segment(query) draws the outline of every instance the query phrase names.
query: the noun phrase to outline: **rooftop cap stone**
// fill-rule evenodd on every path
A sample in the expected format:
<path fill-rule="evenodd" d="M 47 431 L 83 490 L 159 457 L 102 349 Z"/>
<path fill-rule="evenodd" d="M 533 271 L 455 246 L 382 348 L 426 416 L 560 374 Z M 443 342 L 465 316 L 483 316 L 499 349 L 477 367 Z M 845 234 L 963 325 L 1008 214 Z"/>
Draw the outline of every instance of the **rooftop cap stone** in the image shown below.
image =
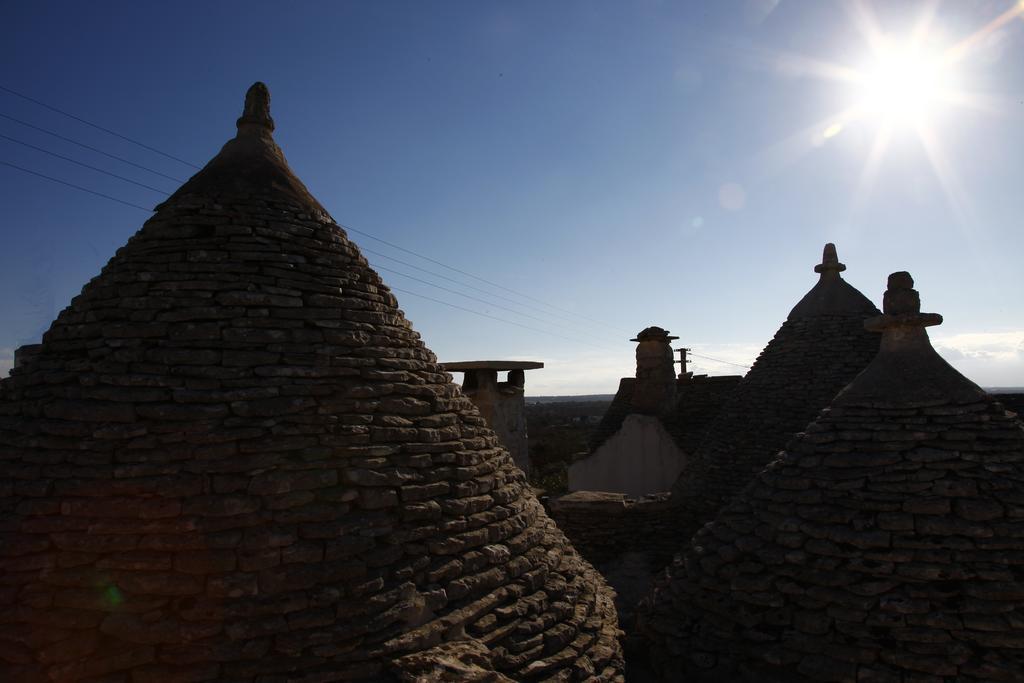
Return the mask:
<path fill-rule="evenodd" d="M 823 249 L 822 262 L 814 267 L 814 272 L 820 274 L 819 282 L 795 305 L 787 318 L 792 319 L 830 315 L 839 315 L 865 313 L 869 314 L 876 310 L 873 304 L 862 294 L 843 280 L 840 274 L 847 266 L 839 262 L 835 245 L 829 242 Z"/>
<path fill-rule="evenodd" d="M 651 659 L 664 680 L 827 681 L 904 680 L 1019 681 L 1024 665 L 1024 540 L 1019 519 L 1024 499 L 1024 428 L 1014 415 L 937 357 L 924 330 L 941 319 L 934 314 L 922 314 L 910 274 L 890 275 L 884 314 L 868 322 L 884 336 L 877 358 L 694 538 L 642 614 L 642 629 L 651 644 Z"/>
<path fill-rule="evenodd" d="M 275 125 L 270 113 L 270 94 L 266 85 L 257 81 L 247 91 L 242 115 L 236 121 L 237 133 L 206 166 L 184 184 L 166 200 L 156 207 L 157 212 L 165 207 L 196 196 L 212 197 L 229 194 L 235 196 L 271 196 L 292 201 L 307 208 L 314 213 L 328 216 L 326 211 L 291 170 L 282 151 L 273 139 Z"/>
<path fill-rule="evenodd" d="M 392 293 L 347 236 L 296 179 L 272 138 L 267 89 L 259 84 L 250 89 L 236 137 L 158 210 L 54 321 L 37 350 L 0 383 L 0 681 L 382 681 L 407 678 L 431 661 L 461 652 L 480 670 L 516 680 L 621 680 L 623 663 L 612 593 L 549 519 L 505 449 L 406 320 Z"/>
<path fill-rule="evenodd" d="M 827 243 L 824 247 L 823 252 L 822 263 L 814 266 L 814 272 L 818 273 L 822 273 L 829 271 L 841 272 L 846 270 L 846 265 L 839 262 L 836 248 L 833 243 Z"/>
<path fill-rule="evenodd" d="M 954 400 L 967 402 L 980 400 L 987 395 L 981 388 L 963 376 L 938 355 L 932 346 L 925 328 L 941 324 L 943 316 L 933 313 L 921 313 L 919 293 L 913 288 L 914 281 L 908 272 L 903 271 L 890 274 L 883 300 L 883 315 L 865 320 L 865 329 L 881 333 L 880 352 L 864 372 L 837 396 L 836 402 L 865 401 L 879 401 L 903 403 Z"/>
<path fill-rule="evenodd" d="M 638 333 L 636 338 L 629 340 L 634 342 L 657 341 L 663 341 L 667 342 L 676 340 L 680 337 L 669 335 L 669 331 L 656 326 L 650 326 Z"/>
<path fill-rule="evenodd" d="M 493 370 L 497 371 L 516 370 L 523 370 L 540 369 L 544 367 L 544 363 L 537 361 L 513 361 L 491 360 L 483 360 L 479 361 L 471 361 L 449 362 L 442 364 L 445 369 L 450 372 L 460 372 L 476 370 Z"/>

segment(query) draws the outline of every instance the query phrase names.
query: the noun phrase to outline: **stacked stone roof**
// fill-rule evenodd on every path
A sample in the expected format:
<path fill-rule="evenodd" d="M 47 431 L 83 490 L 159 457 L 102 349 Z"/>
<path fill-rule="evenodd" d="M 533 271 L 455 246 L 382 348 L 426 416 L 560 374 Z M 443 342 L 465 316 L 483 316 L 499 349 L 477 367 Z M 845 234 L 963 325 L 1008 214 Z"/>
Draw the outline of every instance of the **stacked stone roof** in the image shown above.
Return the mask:
<path fill-rule="evenodd" d="M 868 364 L 878 350 L 878 336 L 865 331 L 863 321 L 879 311 L 864 295 L 843 280 L 840 274 L 847 267 L 839 262 L 834 244 L 826 244 L 821 263 L 813 269 L 820 274 L 819 280 L 794 308 L 715 418 L 702 442 L 673 487 L 673 497 L 679 509 L 679 542 L 684 544 L 701 525 L 711 519 L 719 508 L 743 488 L 785 445 L 792 435 L 802 429 L 826 404 Z"/>
<path fill-rule="evenodd" d="M 941 323 L 941 316 L 919 313 L 919 301 L 908 273 L 890 275 L 883 314 L 868 323 L 883 334 L 879 356 L 749 486 L 697 535 L 644 616 L 641 626 L 652 644 L 652 661 L 666 680 L 839 681 L 1020 681 L 1024 660 L 1024 426 L 999 403 L 949 366 L 931 347 L 924 326 Z"/>
<path fill-rule="evenodd" d="M 692 453 L 703 442 L 714 419 L 723 405 L 728 403 L 741 378 L 734 375 L 723 376 L 689 375 L 678 379 L 676 383 L 675 395 L 670 406 L 658 416 L 675 443 L 686 453 Z M 619 387 L 603 417 L 589 437 L 588 446 L 590 455 L 619 431 L 626 418 L 637 411 L 632 402 L 636 384 L 636 378 L 621 378 Z"/>
<path fill-rule="evenodd" d="M 591 454 L 620 429 L 625 419 L 632 411 L 632 398 L 636 382 L 635 378 L 620 378 L 619 387 L 604 415 L 589 437 L 588 442 L 588 449 Z"/>
<path fill-rule="evenodd" d="M 737 375 L 713 376 L 698 375 L 683 378 L 677 386 L 677 402 L 674 408 L 661 418 L 667 430 L 684 453 L 693 454 L 706 437 L 722 407 L 728 404 L 741 381 L 741 377 Z"/>
<path fill-rule="evenodd" d="M 395 298 L 351 241 L 292 173 L 273 139 L 267 89 L 260 83 L 250 89 L 236 135 L 208 165 L 171 196 L 56 319 L 36 353 L 0 385 L 0 680 L 23 681 L 379 680 L 407 676 L 433 657 L 446 662 L 451 642 L 471 639 L 472 666 L 520 680 L 621 679 L 622 662 L 612 596 L 598 574 L 578 556 L 529 491 L 523 475 L 399 310 Z M 426 653 L 410 665 L 402 657 Z"/>

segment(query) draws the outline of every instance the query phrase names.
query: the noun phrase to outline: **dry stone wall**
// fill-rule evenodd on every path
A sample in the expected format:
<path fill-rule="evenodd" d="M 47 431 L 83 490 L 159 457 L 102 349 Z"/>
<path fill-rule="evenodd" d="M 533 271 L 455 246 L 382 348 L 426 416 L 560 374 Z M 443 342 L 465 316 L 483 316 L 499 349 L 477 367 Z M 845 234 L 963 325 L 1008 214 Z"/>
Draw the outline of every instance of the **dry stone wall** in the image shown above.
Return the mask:
<path fill-rule="evenodd" d="M 468 639 L 483 647 L 492 670 L 516 680 L 620 680 L 622 661 L 612 597 L 600 576 L 578 556 L 529 491 L 523 475 L 399 310 L 394 297 L 348 238 L 291 173 L 269 133 L 273 124 L 258 85 L 253 88 L 236 138 L 158 211 L 54 322 L 38 351 L 0 384 L 0 681 L 285 681 L 380 680 L 403 675 L 396 658 Z"/>
<path fill-rule="evenodd" d="M 563 495 L 549 500 L 547 504 L 551 516 L 570 539 L 579 553 L 593 565 L 600 567 L 625 552 L 642 552 L 650 554 L 654 562 L 664 566 L 679 549 L 674 543 L 671 528 L 674 523 L 669 492 L 634 498 L 618 493 L 581 491 Z"/>

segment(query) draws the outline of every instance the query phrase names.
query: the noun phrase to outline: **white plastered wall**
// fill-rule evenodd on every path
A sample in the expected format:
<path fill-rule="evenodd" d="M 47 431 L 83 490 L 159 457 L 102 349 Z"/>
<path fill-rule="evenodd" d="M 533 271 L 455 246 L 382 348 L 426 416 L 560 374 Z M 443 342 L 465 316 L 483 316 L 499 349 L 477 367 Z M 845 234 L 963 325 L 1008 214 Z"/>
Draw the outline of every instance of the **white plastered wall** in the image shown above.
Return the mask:
<path fill-rule="evenodd" d="M 568 486 L 570 491 L 604 491 L 622 493 L 633 497 L 670 490 L 685 465 L 685 456 L 675 443 L 658 418 L 652 416 L 633 414 L 626 417 L 620 429 L 590 456 L 571 465 L 568 472 Z"/>

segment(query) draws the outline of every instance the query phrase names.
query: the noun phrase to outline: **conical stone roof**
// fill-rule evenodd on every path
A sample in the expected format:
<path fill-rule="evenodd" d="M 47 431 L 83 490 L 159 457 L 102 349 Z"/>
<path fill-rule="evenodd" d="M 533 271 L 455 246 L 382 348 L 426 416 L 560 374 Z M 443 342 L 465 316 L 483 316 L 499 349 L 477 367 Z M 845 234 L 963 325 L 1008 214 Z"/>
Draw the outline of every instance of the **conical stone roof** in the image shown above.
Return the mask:
<path fill-rule="evenodd" d="M 1024 428 L 1015 417 L 936 355 L 923 327 L 941 322 L 941 316 L 922 313 L 908 273 L 890 275 L 883 315 L 869 321 L 869 326 L 883 333 L 879 355 L 755 480 L 695 537 L 669 583 L 659 588 L 641 626 L 652 645 L 652 660 L 666 680 L 837 681 L 1020 681 L 1024 663 Z"/>
<path fill-rule="evenodd" d="M 834 244 L 825 244 L 822 262 L 814 267 L 820 279 L 793 309 L 707 430 L 707 435 L 673 487 L 673 499 L 679 514 L 678 534 L 681 546 L 771 460 L 793 435 L 804 427 L 819 411 L 871 361 L 878 349 L 878 336 L 864 330 L 864 320 L 879 313 L 877 308 L 839 275 L 847 267 L 839 262 Z"/>
<path fill-rule="evenodd" d="M 0 386 L 0 681 L 319 681 L 409 678 L 409 667 L 447 656 L 453 642 L 474 639 L 467 648 L 476 671 L 492 669 L 514 679 L 619 679 L 623 667 L 612 597 L 599 575 L 577 555 L 528 490 L 523 475 L 399 310 L 395 299 L 353 244 L 289 169 L 273 138 L 267 89 L 259 82 L 250 89 L 236 135 L 208 165 L 171 196 L 54 321 L 38 353 Z"/>

